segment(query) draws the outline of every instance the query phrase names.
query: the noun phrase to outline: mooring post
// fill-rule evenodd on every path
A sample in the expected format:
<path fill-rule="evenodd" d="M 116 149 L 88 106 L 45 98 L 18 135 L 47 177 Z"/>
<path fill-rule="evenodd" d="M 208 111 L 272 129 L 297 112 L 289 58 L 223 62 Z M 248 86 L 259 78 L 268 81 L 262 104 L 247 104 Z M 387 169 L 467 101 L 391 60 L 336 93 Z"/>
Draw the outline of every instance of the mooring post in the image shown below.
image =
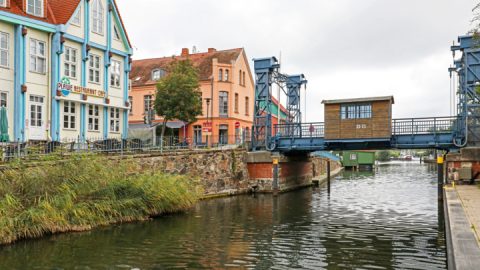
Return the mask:
<path fill-rule="evenodd" d="M 329 158 L 327 158 L 327 178 L 329 185 L 331 180 L 330 177 L 330 163 L 331 159 Z"/>
<path fill-rule="evenodd" d="M 437 158 L 438 170 L 438 179 L 437 186 L 438 196 L 438 200 L 443 200 L 443 181 L 444 183 L 443 177 L 444 179 L 443 170 L 443 161 L 444 163 L 443 156 Z"/>
<path fill-rule="evenodd" d="M 278 194 L 278 159 L 273 159 L 273 177 L 274 175 L 273 184 L 273 194 L 276 195 Z"/>
<path fill-rule="evenodd" d="M 422 154 L 420 154 L 420 165 L 422 162 Z"/>

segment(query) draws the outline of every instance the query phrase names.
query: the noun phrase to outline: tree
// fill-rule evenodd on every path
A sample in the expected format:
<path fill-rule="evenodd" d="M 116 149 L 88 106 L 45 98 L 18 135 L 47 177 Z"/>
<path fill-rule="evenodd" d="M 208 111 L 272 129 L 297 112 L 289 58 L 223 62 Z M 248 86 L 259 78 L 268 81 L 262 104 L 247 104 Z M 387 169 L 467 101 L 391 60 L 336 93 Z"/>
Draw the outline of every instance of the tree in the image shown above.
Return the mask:
<path fill-rule="evenodd" d="M 472 47 L 479 48 L 480 46 L 480 13 L 474 13 L 474 16 L 472 20 L 471 21 L 472 24 L 474 24 L 474 28 L 473 28 L 467 33 L 473 36 L 472 38 L 473 40 Z M 480 4 L 479 2 L 472 10 L 472 12 L 474 12 L 479 9 L 480 9 Z"/>
<path fill-rule="evenodd" d="M 200 98 L 200 85 L 198 81 L 198 67 L 193 66 L 193 62 L 188 58 L 180 61 L 174 57 L 167 69 L 168 71 L 167 75 L 157 82 L 157 87 L 155 95 L 154 106 L 155 111 L 158 116 L 163 117 L 163 126 L 161 134 L 163 137 L 165 130 L 166 122 L 175 119 L 185 122 L 193 122 L 197 121 L 197 116 L 202 115 L 202 106 Z"/>
<path fill-rule="evenodd" d="M 380 161 L 386 161 L 390 160 L 391 152 L 388 150 L 381 150 L 377 152 L 377 159 Z"/>

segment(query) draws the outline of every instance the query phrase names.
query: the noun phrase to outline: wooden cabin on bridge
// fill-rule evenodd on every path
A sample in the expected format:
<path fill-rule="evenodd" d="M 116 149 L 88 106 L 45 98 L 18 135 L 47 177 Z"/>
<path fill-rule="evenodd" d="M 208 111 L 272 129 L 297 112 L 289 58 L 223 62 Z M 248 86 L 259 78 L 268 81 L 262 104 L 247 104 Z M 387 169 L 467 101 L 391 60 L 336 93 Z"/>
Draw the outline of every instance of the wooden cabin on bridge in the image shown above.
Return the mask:
<path fill-rule="evenodd" d="M 393 96 L 385 96 L 381 97 L 359 98 L 331 100 L 323 100 L 321 103 L 325 105 L 325 140 L 337 140 L 380 139 L 390 139 L 392 132 L 392 106 L 394 102 Z"/>

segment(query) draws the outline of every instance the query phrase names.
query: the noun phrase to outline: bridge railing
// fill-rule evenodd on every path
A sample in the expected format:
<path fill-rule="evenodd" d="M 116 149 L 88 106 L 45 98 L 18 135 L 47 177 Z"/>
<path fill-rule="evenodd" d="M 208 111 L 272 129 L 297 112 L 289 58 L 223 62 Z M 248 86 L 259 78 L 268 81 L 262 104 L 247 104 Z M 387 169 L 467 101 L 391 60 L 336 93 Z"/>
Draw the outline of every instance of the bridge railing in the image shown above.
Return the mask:
<path fill-rule="evenodd" d="M 325 133 L 325 128 L 324 123 L 287 123 L 283 124 L 274 124 L 274 132 L 275 136 L 283 138 L 289 138 L 287 137 L 296 138 L 322 137 L 324 137 Z"/>
<path fill-rule="evenodd" d="M 422 118 L 412 118 L 396 119 L 392 119 L 392 135 L 414 135 L 421 134 L 444 133 L 451 133 L 455 130 L 457 130 L 458 122 L 458 117 L 454 116 L 452 117 L 444 117 Z"/>

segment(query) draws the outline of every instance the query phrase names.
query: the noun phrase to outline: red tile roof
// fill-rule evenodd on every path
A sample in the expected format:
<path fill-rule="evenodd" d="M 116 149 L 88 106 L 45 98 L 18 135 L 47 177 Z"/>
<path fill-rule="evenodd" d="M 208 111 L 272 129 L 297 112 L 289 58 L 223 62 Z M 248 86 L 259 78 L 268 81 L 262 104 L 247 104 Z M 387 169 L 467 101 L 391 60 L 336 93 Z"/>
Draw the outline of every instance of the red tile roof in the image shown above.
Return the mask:
<path fill-rule="evenodd" d="M 236 60 L 242 51 L 242 48 L 233 49 L 221 51 L 206 52 L 193 54 L 189 54 L 188 56 L 173 56 L 180 60 L 188 59 L 192 60 L 194 65 L 199 67 L 199 80 L 209 79 L 212 75 L 213 71 L 213 60 L 214 58 L 218 59 L 218 63 L 229 63 Z M 133 61 L 131 70 L 129 75 L 133 86 L 137 85 L 154 84 L 157 82 L 151 80 L 151 71 L 156 68 L 167 70 L 168 65 L 172 61 L 173 57 L 165 57 L 163 58 L 158 58 L 138 60 Z M 141 77 L 140 81 L 134 82 L 137 77 Z"/>
<path fill-rule="evenodd" d="M 22 6 L 25 0 L 10 0 L 10 5 L 7 7 L 0 7 L 0 9 L 11 13 L 23 16 L 45 22 L 57 25 L 58 24 L 66 24 L 70 19 L 73 15 L 81 0 L 46 0 L 44 4 L 45 4 L 44 12 L 45 18 L 43 18 L 31 15 L 24 12 Z M 117 9 L 119 18 L 122 25 L 123 29 L 125 29 L 125 27 L 119 11 L 115 0 L 113 0 L 114 4 Z M 130 48 L 131 44 L 128 35 L 125 30 L 126 36 Z"/>

